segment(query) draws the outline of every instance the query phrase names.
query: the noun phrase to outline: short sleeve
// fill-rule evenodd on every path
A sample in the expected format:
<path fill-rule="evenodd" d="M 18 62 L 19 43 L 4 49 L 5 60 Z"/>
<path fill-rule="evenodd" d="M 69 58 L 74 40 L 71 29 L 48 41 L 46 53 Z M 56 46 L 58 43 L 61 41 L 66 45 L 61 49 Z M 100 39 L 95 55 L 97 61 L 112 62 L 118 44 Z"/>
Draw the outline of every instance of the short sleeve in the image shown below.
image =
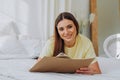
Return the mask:
<path fill-rule="evenodd" d="M 85 59 L 86 58 L 91 58 L 96 57 L 96 56 L 93 46 L 91 42 L 89 42 L 89 45 Z"/>
<path fill-rule="evenodd" d="M 41 53 L 40 53 L 39 57 L 42 58 L 45 56 L 50 56 L 48 57 L 53 56 L 53 46 L 54 44 L 53 39 L 51 39 L 47 40 L 47 41 L 43 48 Z"/>
<path fill-rule="evenodd" d="M 92 42 L 90 40 L 89 45 L 89 47 L 87 51 L 86 57 L 84 58 L 95 58 L 92 63 L 96 62 L 97 61 L 96 56 Z"/>

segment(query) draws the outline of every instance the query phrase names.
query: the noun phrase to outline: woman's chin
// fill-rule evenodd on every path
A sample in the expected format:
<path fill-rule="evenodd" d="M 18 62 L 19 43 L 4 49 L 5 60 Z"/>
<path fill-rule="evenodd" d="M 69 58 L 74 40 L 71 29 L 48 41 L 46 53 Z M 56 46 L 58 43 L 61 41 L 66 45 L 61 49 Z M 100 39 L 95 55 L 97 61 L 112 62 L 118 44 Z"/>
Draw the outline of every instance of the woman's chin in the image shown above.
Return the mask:
<path fill-rule="evenodd" d="M 68 43 L 72 42 L 72 39 L 66 39 L 65 42 L 69 42 Z"/>

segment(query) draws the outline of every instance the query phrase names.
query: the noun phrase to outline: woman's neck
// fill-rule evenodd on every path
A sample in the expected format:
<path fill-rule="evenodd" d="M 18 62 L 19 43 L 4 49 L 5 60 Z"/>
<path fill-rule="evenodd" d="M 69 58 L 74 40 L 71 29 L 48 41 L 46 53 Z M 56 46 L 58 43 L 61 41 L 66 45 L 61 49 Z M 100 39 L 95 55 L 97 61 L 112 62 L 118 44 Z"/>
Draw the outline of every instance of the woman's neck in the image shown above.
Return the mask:
<path fill-rule="evenodd" d="M 65 46 L 68 47 L 73 47 L 75 45 L 76 39 L 74 39 L 74 40 L 69 42 L 65 42 Z"/>

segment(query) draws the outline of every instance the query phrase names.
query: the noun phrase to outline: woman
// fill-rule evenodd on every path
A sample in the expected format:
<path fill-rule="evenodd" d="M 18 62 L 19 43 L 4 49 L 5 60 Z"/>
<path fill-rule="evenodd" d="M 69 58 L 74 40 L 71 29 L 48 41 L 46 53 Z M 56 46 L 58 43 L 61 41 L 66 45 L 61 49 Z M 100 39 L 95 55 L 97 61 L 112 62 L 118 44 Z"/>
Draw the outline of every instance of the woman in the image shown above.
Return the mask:
<path fill-rule="evenodd" d="M 41 52 L 39 59 L 38 59 L 39 61 L 42 57 L 47 56 L 57 56 L 60 52 L 61 54 L 61 52 L 66 54 L 67 55 L 71 58 L 76 59 L 87 58 L 91 58 L 96 57 L 93 47 L 93 46 L 90 40 L 84 36 L 79 34 L 79 26 L 77 21 L 73 15 L 71 13 L 67 12 L 64 12 L 60 14 L 57 18 L 55 22 L 54 30 L 55 32 L 54 36 L 48 40 L 46 44 L 43 49 L 42 54 Z M 99 74 L 101 73 L 97 60 L 95 59 L 89 67 L 87 67 L 79 68 L 77 71 L 76 69 L 76 73 L 87 74 Z"/>

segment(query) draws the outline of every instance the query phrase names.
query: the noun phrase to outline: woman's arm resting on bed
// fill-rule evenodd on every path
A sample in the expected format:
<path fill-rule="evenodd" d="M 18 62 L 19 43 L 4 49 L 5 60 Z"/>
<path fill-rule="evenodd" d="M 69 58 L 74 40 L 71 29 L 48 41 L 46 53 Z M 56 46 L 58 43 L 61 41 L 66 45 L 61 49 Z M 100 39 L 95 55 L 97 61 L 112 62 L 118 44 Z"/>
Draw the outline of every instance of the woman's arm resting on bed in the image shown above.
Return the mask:
<path fill-rule="evenodd" d="M 88 67 L 81 68 L 77 70 L 76 69 L 76 73 L 85 74 L 92 74 L 90 75 L 95 74 L 101 74 L 101 71 L 99 67 L 98 62 L 96 62 L 92 64 Z"/>

